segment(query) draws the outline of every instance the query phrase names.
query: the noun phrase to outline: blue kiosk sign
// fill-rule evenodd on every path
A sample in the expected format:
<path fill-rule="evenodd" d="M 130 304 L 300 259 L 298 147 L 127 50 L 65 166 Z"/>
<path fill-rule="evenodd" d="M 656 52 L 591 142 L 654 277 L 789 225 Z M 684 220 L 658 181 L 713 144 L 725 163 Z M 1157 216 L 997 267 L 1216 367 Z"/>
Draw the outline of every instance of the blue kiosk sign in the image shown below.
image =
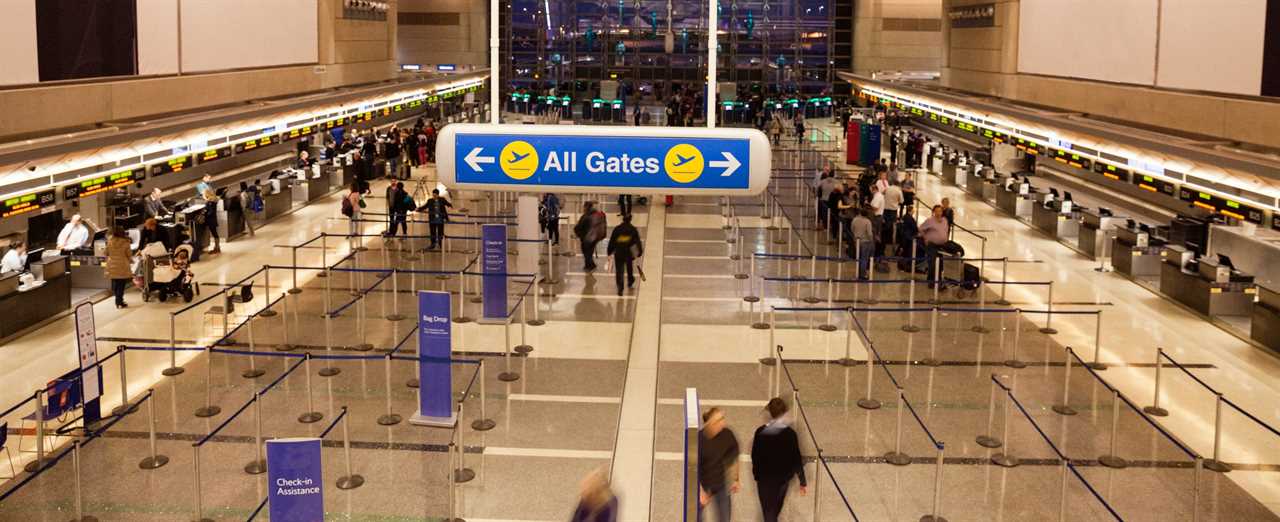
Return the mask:
<path fill-rule="evenodd" d="M 693 128 L 520 125 L 453 124 L 444 128 L 437 144 L 437 165 L 442 183 L 451 188 L 529 192 L 550 191 L 563 192 L 739 195 L 756 195 L 768 185 L 771 166 L 771 148 L 765 135 L 753 129 L 727 128 L 717 129 Z"/>

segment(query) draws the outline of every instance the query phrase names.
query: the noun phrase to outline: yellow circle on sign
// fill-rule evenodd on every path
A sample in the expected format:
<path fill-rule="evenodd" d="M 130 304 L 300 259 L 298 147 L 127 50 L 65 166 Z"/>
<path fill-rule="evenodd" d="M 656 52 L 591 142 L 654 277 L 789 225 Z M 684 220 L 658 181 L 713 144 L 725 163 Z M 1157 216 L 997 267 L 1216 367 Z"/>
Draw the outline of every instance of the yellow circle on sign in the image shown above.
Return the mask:
<path fill-rule="evenodd" d="M 704 169 L 704 160 L 701 151 L 689 144 L 678 144 L 669 149 L 665 157 L 664 164 L 667 175 L 675 182 L 683 184 L 691 183 L 700 177 Z"/>
<path fill-rule="evenodd" d="M 509 177 L 516 180 L 523 180 L 532 176 L 538 168 L 539 158 L 536 149 L 526 141 L 512 141 L 503 148 L 499 156 L 500 169 Z"/>

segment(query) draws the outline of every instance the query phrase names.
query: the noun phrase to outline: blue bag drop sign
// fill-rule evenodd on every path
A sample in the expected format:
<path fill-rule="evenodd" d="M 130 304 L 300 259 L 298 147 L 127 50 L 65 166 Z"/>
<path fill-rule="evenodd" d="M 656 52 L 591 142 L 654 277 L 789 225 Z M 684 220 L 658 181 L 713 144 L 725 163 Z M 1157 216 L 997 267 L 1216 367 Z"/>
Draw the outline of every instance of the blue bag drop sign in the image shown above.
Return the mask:
<path fill-rule="evenodd" d="M 323 482 L 321 448 L 321 440 L 317 438 L 286 438 L 267 440 L 266 453 L 268 473 L 269 518 L 274 522 L 313 522 L 324 520 Z"/>
<path fill-rule="evenodd" d="M 482 319 L 491 322 L 505 321 L 507 314 L 507 226 L 502 224 L 484 224 L 482 228 L 481 238 L 482 244 L 481 261 L 483 277 L 482 290 L 483 310 Z"/>
<path fill-rule="evenodd" d="M 418 337 L 419 409 L 409 420 L 411 424 L 428 426 L 451 427 L 456 424 L 456 415 L 453 410 L 451 364 L 451 301 L 449 293 L 437 291 L 418 291 Z"/>
<path fill-rule="evenodd" d="M 510 125 L 462 125 L 446 126 L 437 145 L 438 169 L 445 186 L 468 189 L 572 192 L 647 193 L 721 195 L 755 195 L 767 186 L 770 174 L 771 152 L 767 137 L 753 129 L 712 129 L 690 128 Z"/>

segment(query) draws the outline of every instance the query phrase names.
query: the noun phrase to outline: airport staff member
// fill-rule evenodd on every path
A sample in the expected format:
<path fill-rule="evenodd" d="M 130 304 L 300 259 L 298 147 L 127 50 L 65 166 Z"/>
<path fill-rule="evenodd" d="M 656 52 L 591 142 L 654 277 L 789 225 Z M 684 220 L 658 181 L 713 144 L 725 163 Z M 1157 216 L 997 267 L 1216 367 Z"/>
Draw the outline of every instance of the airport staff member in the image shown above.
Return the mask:
<path fill-rule="evenodd" d="M 89 246 L 93 234 L 79 213 L 72 216 L 71 220 L 64 226 L 57 239 L 57 249 L 63 251 L 71 251 L 83 249 Z"/>
<path fill-rule="evenodd" d="M 144 199 L 144 207 L 146 218 L 163 219 L 171 213 L 164 203 L 162 197 L 160 188 L 154 188 L 152 192 Z"/>
<path fill-rule="evenodd" d="M 16 272 L 20 272 L 24 271 L 27 260 L 27 247 L 25 242 L 19 242 L 11 246 L 11 247 L 0 260 L 0 273 Z"/>

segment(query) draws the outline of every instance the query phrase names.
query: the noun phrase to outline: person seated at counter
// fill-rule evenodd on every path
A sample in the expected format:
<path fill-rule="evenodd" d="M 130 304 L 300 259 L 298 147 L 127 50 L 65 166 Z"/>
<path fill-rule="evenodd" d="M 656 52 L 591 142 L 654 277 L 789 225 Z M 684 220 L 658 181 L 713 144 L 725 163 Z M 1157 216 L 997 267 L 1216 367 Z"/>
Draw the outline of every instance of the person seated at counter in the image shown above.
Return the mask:
<path fill-rule="evenodd" d="M 160 188 L 154 188 L 152 192 L 144 198 L 144 210 L 146 218 L 166 219 L 172 212 L 163 201 Z"/>
<path fill-rule="evenodd" d="M 296 163 L 296 168 L 301 169 L 309 169 L 313 165 L 315 161 L 310 158 L 309 152 L 304 150 L 299 152 L 298 157 Z"/>
<path fill-rule="evenodd" d="M 0 274 L 14 272 L 23 272 L 26 270 L 27 256 L 27 246 L 25 241 L 20 241 L 10 247 L 9 249 L 0 260 Z"/>
<path fill-rule="evenodd" d="M 72 216 L 71 220 L 64 226 L 57 239 L 56 246 L 58 250 L 66 252 L 71 251 L 82 251 L 89 250 L 92 240 L 93 232 L 81 215 L 77 214 Z"/>

